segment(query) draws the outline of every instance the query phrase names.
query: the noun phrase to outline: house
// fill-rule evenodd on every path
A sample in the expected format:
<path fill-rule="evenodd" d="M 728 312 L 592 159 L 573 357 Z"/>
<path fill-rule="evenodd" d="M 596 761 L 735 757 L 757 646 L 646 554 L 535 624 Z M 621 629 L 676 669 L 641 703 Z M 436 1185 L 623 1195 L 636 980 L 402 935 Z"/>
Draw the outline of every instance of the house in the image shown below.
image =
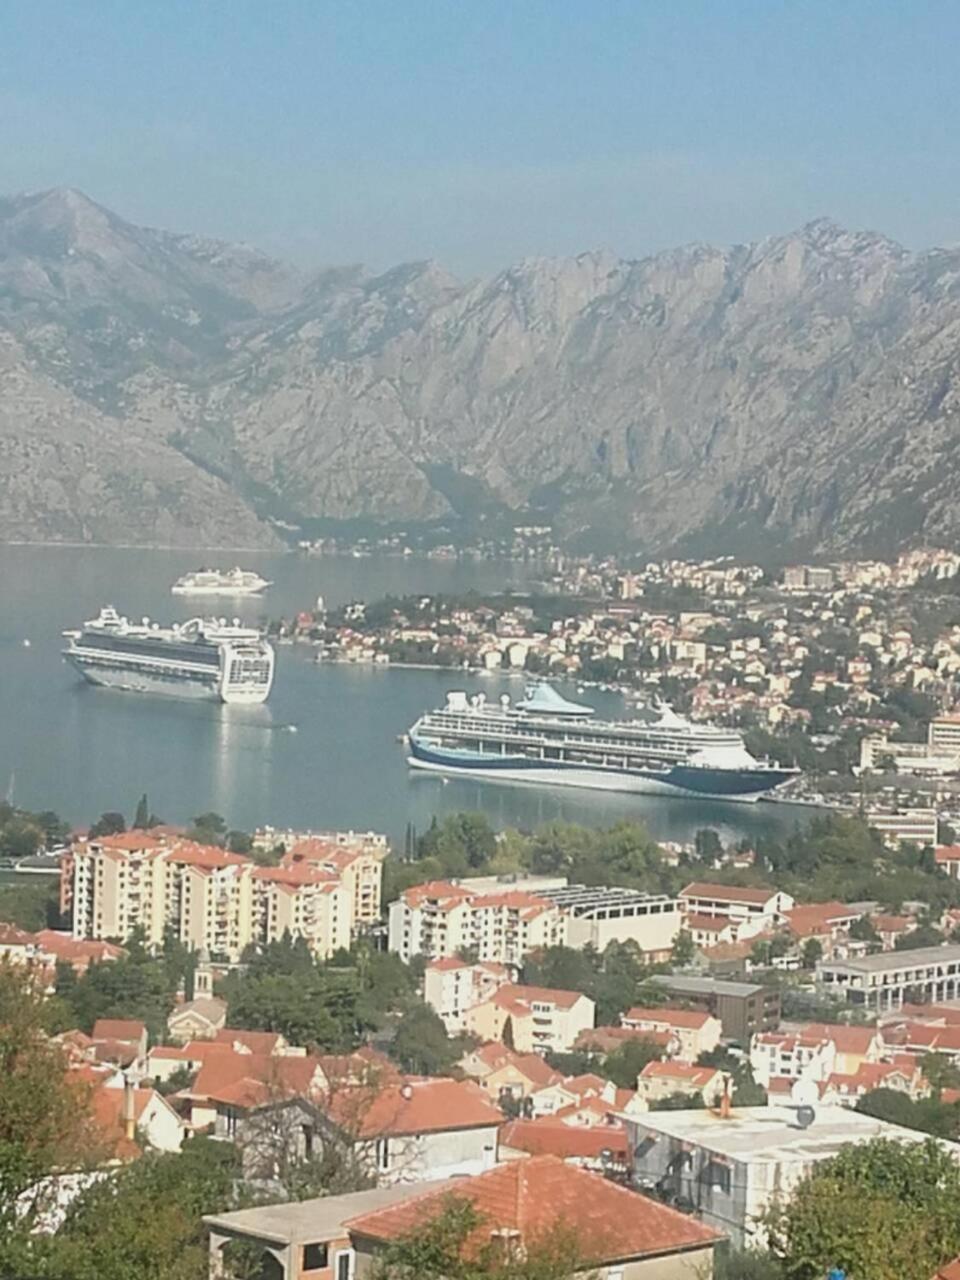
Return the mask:
<path fill-rule="evenodd" d="M 469 1010 L 466 1015 L 466 1026 L 468 1031 L 484 1040 L 501 1039 L 520 1052 L 566 1052 L 572 1049 L 580 1033 L 594 1025 L 595 1006 L 593 1001 L 581 993 L 505 983 L 489 1000 Z"/>
<path fill-rule="evenodd" d="M 684 926 L 697 948 L 708 948 L 723 944 L 736 942 L 739 921 L 728 915 L 712 915 L 697 913 L 689 913 L 686 918 Z"/>
<path fill-rule="evenodd" d="M 879 1062 L 884 1054 L 885 1047 L 883 1037 L 878 1027 L 840 1024 L 809 1023 L 800 1029 L 805 1037 L 818 1037 L 829 1038 L 835 1046 L 834 1069 L 837 1073 L 855 1074 L 864 1064 Z"/>
<path fill-rule="evenodd" d="M 143 1062 L 146 1056 L 148 1040 L 147 1031 L 144 1023 L 138 1020 L 116 1019 L 98 1019 L 94 1024 L 91 1035 L 95 1056 L 102 1061 L 114 1062 L 123 1067 Z"/>
<path fill-rule="evenodd" d="M 794 908 L 794 900 L 788 893 L 770 888 L 732 886 L 708 882 L 693 882 L 680 891 L 679 898 L 686 915 L 725 916 L 738 923 L 737 938 L 751 936 L 783 921 L 787 912 Z"/>
<path fill-rule="evenodd" d="M 456 1034 L 465 1030 L 465 1015 L 467 1010 L 489 999 L 498 988 L 510 981 L 511 972 L 505 965 L 488 962 L 469 963 L 456 955 L 431 961 L 424 970 L 424 1000 L 438 1014 L 449 1034 Z"/>
<path fill-rule="evenodd" d="M 633 1169 L 633 1186 L 653 1189 L 673 1202 L 682 1200 L 697 1205 L 700 1222 L 726 1233 L 735 1247 L 766 1244 L 764 1216 L 775 1196 L 787 1196 L 818 1162 L 832 1158 L 844 1147 L 884 1138 L 909 1143 L 930 1141 L 929 1135 L 884 1122 L 839 1105 L 817 1105 L 808 1125 L 798 1126 L 796 1106 L 773 1103 L 767 1106 L 735 1108 L 726 1116 L 710 1110 L 652 1111 L 625 1117 Z M 953 1160 L 960 1157 L 960 1147 L 953 1143 L 937 1141 Z"/>
<path fill-rule="evenodd" d="M 846 939 L 851 925 L 861 918 L 862 912 L 838 902 L 798 905 L 786 913 L 787 929 L 796 942 L 803 944 L 812 939 L 820 943 L 825 955 L 831 955 L 836 944 Z"/>
<path fill-rule="evenodd" d="M 134 1087 L 127 1081 L 119 1087 L 113 1087 L 108 1083 L 94 1089 L 90 1097 L 90 1110 L 94 1130 L 103 1147 L 103 1153 L 108 1159 L 125 1161 L 139 1157 L 144 1146 L 160 1152 L 176 1152 L 180 1150 L 187 1128 L 174 1108 L 153 1088 Z"/>
<path fill-rule="evenodd" d="M 313 1099 L 323 1089 L 324 1080 L 319 1061 L 314 1057 L 256 1053 L 213 1042 L 201 1057 L 199 1069 L 192 1083 L 175 1097 L 183 1104 L 189 1126 L 194 1130 L 210 1130 L 215 1137 L 235 1139 L 241 1135 L 245 1118 L 269 1103 L 294 1098 Z M 200 1044 L 187 1047 L 185 1053 L 196 1054 Z"/>
<path fill-rule="evenodd" d="M 476 1177 L 438 1182 L 416 1188 L 384 1188 L 342 1196 L 207 1216 L 204 1220 L 210 1235 L 211 1277 L 222 1274 L 222 1249 L 231 1240 L 244 1240 L 263 1250 L 270 1273 L 284 1280 L 368 1280 L 384 1247 L 423 1228 L 444 1212 L 452 1195 L 473 1205 L 481 1225 L 466 1245 L 467 1257 L 493 1243 L 518 1250 L 560 1227 L 578 1242 L 584 1259 L 580 1272 L 612 1280 L 708 1280 L 713 1275 L 713 1251 L 723 1238 L 719 1231 L 596 1174 L 549 1155 L 510 1160 Z"/>
<path fill-rule="evenodd" d="M 226 1001 L 213 996 L 201 996 L 177 1006 L 167 1019 L 167 1028 L 173 1042 L 184 1044 L 194 1040 L 214 1039 L 225 1024 L 227 1011 Z"/>
<path fill-rule="evenodd" d="M 496 1163 L 498 1130 L 505 1118 L 476 1083 L 442 1078 L 405 1078 L 385 1085 L 343 1090 L 321 1102 L 325 1117 L 342 1139 L 346 1139 L 379 1183 L 411 1182 L 481 1173 Z"/>
<path fill-rule="evenodd" d="M 548 1066 L 541 1055 L 534 1053 L 522 1054 L 508 1048 L 501 1041 L 490 1041 L 471 1050 L 462 1058 L 459 1065 L 464 1075 L 478 1083 L 492 1101 L 502 1104 L 505 1099 L 522 1100 L 534 1092 L 562 1079 L 561 1075 Z"/>
<path fill-rule="evenodd" d="M 929 1087 L 923 1077 L 919 1062 L 912 1054 L 896 1055 L 897 1060 L 885 1063 L 865 1063 L 854 1073 L 832 1073 L 826 1080 L 826 1097 L 843 1106 L 855 1106 L 864 1095 L 878 1088 L 890 1089 L 904 1093 L 915 1100 L 929 1093 Z"/>
<path fill-rule="evenodd" d="M 721 1040 L 722 1024 L 718 1018 L 706 1011 L 689 1009 L 633 1007 L 621 1016 L 621 1023 L 626 1029 L 648 1032 L 663 1032 L 679 1041 L 679 1049 L 673 1056 L 692 1064 L 703 1053 L 715 1049 Z"/>
<path fill-rule="evenodd" d="M 713 1105 L 724 1092 L 724 1073 L 717 1068 L 692 1065 L 677 1061 L 654 1061 L 646 1064 L 639 1074 L 637 1085 L 638 1094 L 648 1104 L 679 1093 L 700 1097 L 706 1105 Z"/>
<path fill-rule="evenodd" d="M 599 1026 L 582 1031 L 575 1042 L 575 1050 L 579 1051 L 608 1054 L 627 1042 L 635 1040 L 642 1040 L 655 1046 L 664 1057 L 676 1057 L 680 1050 L 680 1042 L 672 1032 L 639 1030 L 618 1026 Z"/>
<path fill-rule="evenodd" d="M 949 878 L 960 879 L 960 846 L 954 845 L 938 845 L 934 851 L 935 863 Z"/>
<path fill-rule="evenodd" d="M 898 941 L 916 928 L 916 917 L 909 915 L 898 915 L 886 913 L 880 913 L 871 917 L 871 922 L 878 935 L 884 951 L 894 950 Z"/>
<path fill-rule="evenodd" d="M 504 1161 L 538 1155 L 550 1155 L 583 1168 L 593 1169 L 608 1175 L 624 1175 L 628 1169 L 626 1130 L 621 1122 L 586 1126 L 566 1123 L 553 1117 L 546 1116 L 538 1119 L 518 1119 L 504 1125 L 499 1136 L 499 1160 Z"/>
<path fill-rule="evenodd" d="M 815 1030 L 811 1032 L 773 1032 L 757 1033 L 752 1037 L 750 1049 L 750 1064 L 755 1080 L 766 1089 L 772 1077 L 819 1082 L 828 1078 L 835 1071 L 836 1045 L 827 1033 Z"/>

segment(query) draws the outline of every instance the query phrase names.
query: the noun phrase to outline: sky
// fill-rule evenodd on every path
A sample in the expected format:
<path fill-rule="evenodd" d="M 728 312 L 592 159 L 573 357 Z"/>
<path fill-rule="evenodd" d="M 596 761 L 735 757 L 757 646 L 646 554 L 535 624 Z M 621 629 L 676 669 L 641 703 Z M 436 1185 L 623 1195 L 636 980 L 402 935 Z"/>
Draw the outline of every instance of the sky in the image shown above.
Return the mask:
<path fill-rule="evenodd" d="M 914 248 L 960 242 L 960 73 L 960 3 L 941 0 L 322 0 L 5 0 L 0 38 L 0 194 L 71 185 L 135 222 L 244 241 L 312 267 L 361 261 L 377 269 L 405 260 L 434 258 L 460 276 L 492 271 L 526 256 L 571 254 L 601 248 L 632 258 L 691 241 L 728 244 L 786 232 L 819 215 L 886 233 Z"/>

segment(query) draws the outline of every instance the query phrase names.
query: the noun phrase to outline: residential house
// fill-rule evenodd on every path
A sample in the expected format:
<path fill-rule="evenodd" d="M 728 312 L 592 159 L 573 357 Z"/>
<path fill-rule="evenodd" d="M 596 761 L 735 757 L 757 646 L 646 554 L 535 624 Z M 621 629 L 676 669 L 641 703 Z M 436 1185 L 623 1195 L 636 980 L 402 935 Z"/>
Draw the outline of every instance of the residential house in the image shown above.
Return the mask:
<path fill-rule="evenodd" d="M 829 1038 L 835 1046 L 834 1071 L 845 1074 L 854 1074 L 865 1064 L 880 1062 L 885 1052 L 884 1040 L 879 1027 L 847 1024 L 810 1023 L 801 1028 L 802 1034 L 809 1038 L 818 1037 Z"/>
<path fill-rule="evenodd" d="M 523 1100 L 535 1092 L 561 1080 L 562 1076 L 547 1065 L 543 1057 L 536 1053 L 519 1053 L 508 1048 L 501 1041 L 490 1041 L 468 1051 L 458 1064 L 465 1076 L 480 1085 L 491 1100 L 501 1105 L 506 1098 L 516 1101 Z"/>
<path fill-rule="evenodd" d="M 672 1056 L 693 1064 L 702 1053 L 711 1051 L 717 1047 L 722 1035 L 722 1025 L 719 1019 L 710 1013 L 702 1010 L 666 1007 L 633 1007 L 621 1016 L 621 1023 L 624 1028 L 637 1031 L 665 1033 L 679 1042 L 679 1048 Z"/>
<path fill-rule="evenodd" d="M 826 902 L 797 906 L 786 913 L 787 929 L 794 940 L 802 945 L 813 939 L 821 945 L 823 955 L 832 955 L 838 946 L 848 942 L 849 928 L 863 915 L 862 911 L 838 902 Z"/>
<path fill-rule="evenodd" d="M 653 980 L 671 994 L 691 1006 L 711 1013 L 720 1020 L 724 1037 L 748 1048 L 753 1032 L 764 1030 L 776 1030 L 780 1021 L 780 994 L 776 988 L 750 983 L 689 974 L 657 974 Z"/>
<path fill-rule="evenodd" d="M 585 1255 L 582 1271 L 601 1280 L 709 1280 L 713 1273 L 713 1251 L 722 1239 L 722 1234 L 671 1208 L 548 1154 L 513 1160 L 472 1178 L 442 1181 L 418 1187 L 396 1186 L 314 1200 L 206 1216 L 210 1238 L 211 1278 L 223 1274 L 222 1250 L 229 1241 L 242 1240 L 259 1249 L 271 1274 L 283 1280 L 368 1280 L 384 1246 L 425 1226 L 442 1212 L 451 1194 L 471 1202 L 482 1224 L 475 1240 L 468 1241 L 469 1253 L 496 1240 L 507 1250 L 546 1237 L 556 1226 L 571 1231 Z"/>
<path fill-rule="evenodd" d="M 505 983 L 488 1000 L 466 1012 L 466 1026 L 468 1031 L 484 1040 L 500 1039 L 521 1053 L 569 1052 L 582 1031 L 594 1026 L 595 1003 L 581 993 Z"/>
<path fill-rule="evenodd" d="M 549 1155 L 583 1168 L 593 1169 L 608 1176 L 622 1177 L 628 1172 L 627 1135 L 622 1123 L 599 1124 L 591 1126 L 570 1124 L 550 1116 L 537 1119 L 518 1119 L 504 1125 L 499 1136 L 499 1159 L 503 1161 L 541 1155 Z"/>
<path fill-rule="evenodd" d="M 676 1094 L 687 1094 L 700 1097 L 706 1105 L 713 1105 L 722 1097 L 724 1086 L 724 1073 L 717 1068 L 691 1065 L 680 1061 L 653 1061 L 646 1064 L 639 1075 L 637 1083 L 638 1095 L 648 1104 Z"/>
<path fill-rule="evenodd" d="M 751 1037 L 750 1062 L 755 1080 L 765 1088 L 773 1077 L 819 1082 L 826 1080 L 836 1068 L 836 1044 L 829 1035 L 815 1030 L 811 1032 L 760 1032 Z"/>
<path fill-rule="evenodd" d="M 108 1083 L 95 1088 L 90 1095 L 90 1110 L 94 1129 L 108 1159 L 127 1160 L 138 1158 L 144 1148 L 167 1153 L 180 1151 L 187 1127 L 169 1102 L 152 1087 L 135 1087 L 128 1081 L 115 1087 Z"/>
<path fill-rule="evenodd" d="M 685 917 L 684 927 L 691 936 L 692 940 L 697 948 L 709 948 L 735 942 L 738 935 L 739 920 L 727 915 L 709 915 L 697 913 L 690 913 Z"/>
<path fill-rule="evenodd" d="M 938 845 L 933 852 L 936 864 L 949 878 L 960 879 L 960 845 Z"/>
<path fill-rule="evenodd" d="M 424 1000 L 440 1017 L 449 1034 L 457 1034 L 465 1029 L 465 1015 L 467 1010 L 487 1000 L 501 986 L 510 981 L 511 972 L 506 966 L 489 962 L 468 962 L 457 956 L 450 956 L 428 962 L 424 974 Z"/>

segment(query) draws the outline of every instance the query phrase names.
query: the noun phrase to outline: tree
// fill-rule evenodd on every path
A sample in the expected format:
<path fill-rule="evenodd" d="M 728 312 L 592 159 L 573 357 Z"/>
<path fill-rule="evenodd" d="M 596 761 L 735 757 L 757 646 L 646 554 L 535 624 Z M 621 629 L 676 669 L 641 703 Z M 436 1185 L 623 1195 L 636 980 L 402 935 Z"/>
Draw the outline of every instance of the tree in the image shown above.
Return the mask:
<path fill-rule="evenodd" d="M 460 1056 L 458 1044 L 449 1038 L 443 1023 L 438 1014 L 429 1006 L 423 1003 L 414 1003 L 403 1013 L 390 1049 L 391 1055 L 405 1073 L 421 1075 L 446 1075 Z"/>
<path fill-rule="evenodd" d="M 690 964 L 696 955 L 696 947 L 691 933 L 685 929 L 681 929 L 677 934 L 674 940 L 671 953 L 671 962 L 676 967 L 681 968 Z"/>
<path fill-rule="evenodd" d="M 227 830 L 226 820 L 218 813 L 211 811 L 194 817 L 191 829 L 188 833 L 188 838 L 199 843 L 214 844 L 222 844 Z"/>
<path fill-rule="evenodd" d="M 695 833 L 694 844 L 696 855 L 699 860 L 712 864 L 722 857 L 724 851 L 722 842 L 717 831 L 711 828 L 701 828 Z"/>
<path fill-rule="evenodd" d="M 104 812 L 91 827 L 88 834 L 90 839 L 97 839 L 102 837 L 121 833 L 126 830 L 126 824 L 123 815 L 117 812 Z"/>
<path fill-rule="evenodd" d="M 960 1218 L 955 1211 L 960 1189 L 960 1167 L 932 1138 L 913 1145 L 880 1139 L 865 1144 L 845 1147 L 831 1160 L 818 1164 L 787 1201 L 777 1202 L 766 1218 L 774 1254 L 782 1260 L 786 1280 L 819 1280 L 830 1266 L 842 1266 L 851 1277 L 868 1277 L 872 1280 L 928 1280 L 943 1262 L 960 1252 Z"/>
<path fill-rule="evenodd" d="M 536 1238 L 519 1240 L 514 1246 L 497 1233 L 495 1222 L 489 1222 L 466 1197 L 450 1193 L 443 1200 L 438 1213 L 422 1226 L 386 1247 L 373 1269 L 373 1280 L 566 1280 L 589 1270 L 589 1264 L 572 1229 L 562 1223 L 559 1208 L 556 1225 Z"/>
<path fill-rule="evenodd" d="M 902 951 L 928 947 L 940 946 L 944 940 L 944 935 L 930 924 L 921 924 L 916 928 L 896 939 L 895 944 L 895 950 Z"/>
<path fill-rule="evenodd" d="M 823 946 L 817 938 L 810 937 L 805 943 L 802 950 L 802 965 L 804 969 L 809 970 L 815 969 L 817 962 L 821 960 L 823 956 Z"/>
<path fill-rule="evenodd" d="M 8 857 L 19 859 L 32 856 L 36 853 L 44 839 L 43 831 L 37 823 L 17 815 L 0 828 L 0 853 Z"/>
<path fill-rule="evenodd" d="M 148 798 L 145 792 L 140 798 L 137 805 L 132 825 L 133 829 L 145 830 L 149 828 L 150 824 L 150 814 Z"/>
<path fill-rule="evenodd" d="M 253 839 L 249 834 L 238 830 L 231 830 L 226 837 L 226 846 L 228 851 L 239 854 L 248 855 L 253 851 Z M 275 865 L 270 863 L 260 865 Z"/>
<path fill-rule="evenodd" d="M 620 1088 L 636 1089 L 638 1075 L 649 1062 L 659 1060 L 662 1056 L 662 1050 L 650 1039 L 640 1037 L 625 1041 L 608 1055 L 603 1066 L 603 1074 Z"/>
<path fill-rule="evenodd" d="M 4 1240 L 11 1241 L 20 1226 L 29 1229 L 34 1216 L 43 1206 L 46 1179 L 57 1169 L 81 1167 L 96 1150 L 86 1089 L 67 1080 L 61 1048 L 48 1037 L 48 1015 L 42 987 L 28 970 L 2 962 L 0 966 L 0 1262 Z"/>

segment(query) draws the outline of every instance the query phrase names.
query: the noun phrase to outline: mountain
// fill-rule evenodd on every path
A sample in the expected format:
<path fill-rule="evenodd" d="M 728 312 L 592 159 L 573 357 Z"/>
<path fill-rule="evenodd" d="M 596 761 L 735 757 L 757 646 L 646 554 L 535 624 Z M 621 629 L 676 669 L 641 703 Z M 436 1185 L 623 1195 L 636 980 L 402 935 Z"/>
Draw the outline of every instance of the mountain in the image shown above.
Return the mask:
<path fill-rule="evenodd" d="M 307 276 L 245 247 L 135 227 L 71 189 L 0 200 L 0 538 L 251 546 L 276 544 L 278 521 L 444 522 L 472 529 L 512 519 L 552 521 L 562 536 L 593 545 L 757 554 L 888 553 L 918 542 L 960 544 L 960 509 L 954 499 L 960 429 L 960 250 L 911 253 L 887 238 L 818 220 L 789 235 L 724 250 L 695 245 L 632 262 L 597 252 L 563 260 L 529 259 L 491 278 L 463 284 L 432 263 L 411 263 L 377 275 L 350 266 Z"/>

